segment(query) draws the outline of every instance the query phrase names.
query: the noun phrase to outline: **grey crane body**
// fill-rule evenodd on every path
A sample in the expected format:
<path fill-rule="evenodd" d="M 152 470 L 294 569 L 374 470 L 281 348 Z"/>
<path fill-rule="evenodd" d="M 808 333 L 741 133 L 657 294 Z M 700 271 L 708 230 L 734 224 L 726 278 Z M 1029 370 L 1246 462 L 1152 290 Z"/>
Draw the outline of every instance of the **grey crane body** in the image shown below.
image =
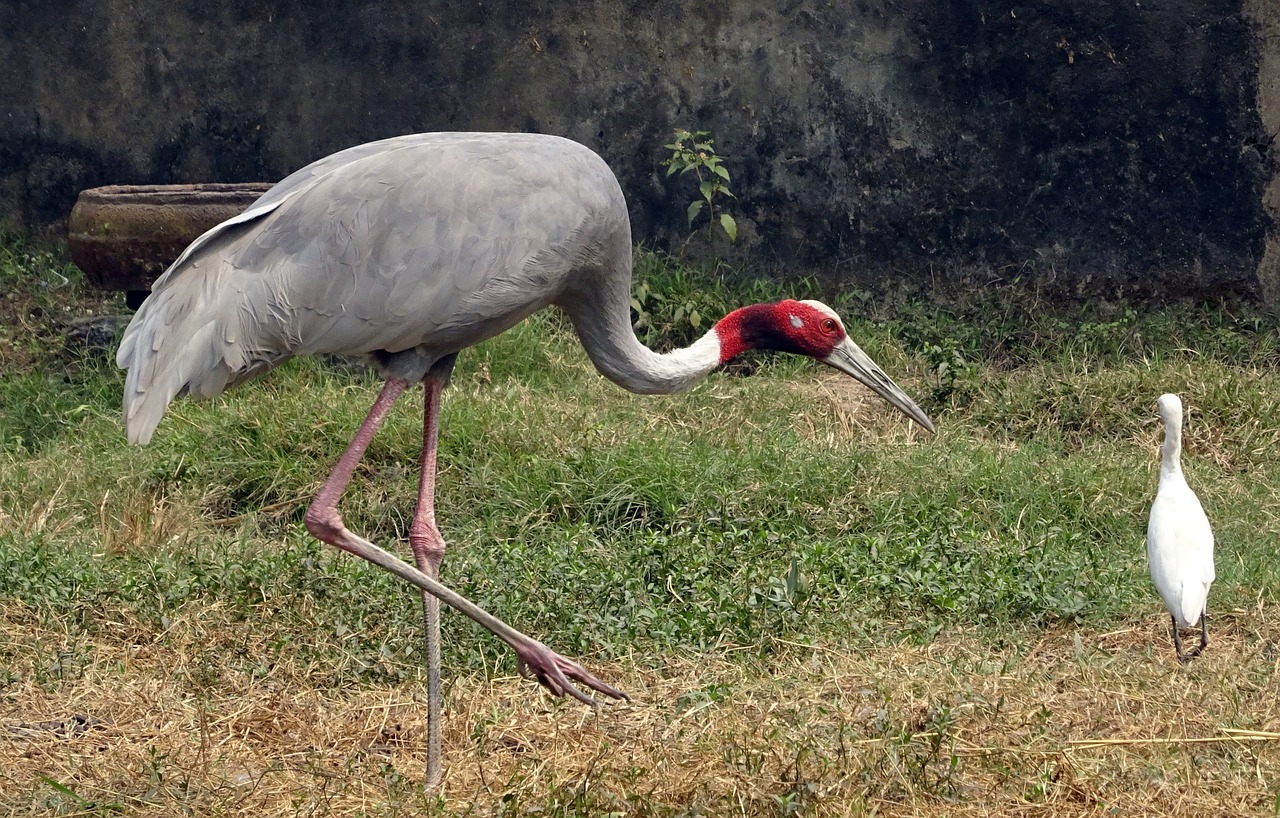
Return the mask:
<path fill-rule="evenodd" d="M 628 314 L 632 242 L 625 200 L 613 174 L 596 154 L 572 141 L 548 135 L 417 134 L 359 146 L 330 156 L 287 177 L 242 214 L 201 236 L 160 279 L 132 322 L 118 353 L 118 365 L 129 368 L 124 407 L 130 441 L 147 443 L 170 400 L 184 391 L 206 399 L 293 356 L 321 353 L 370 354 L 386 375 L 419 382 L 437 360 L 502 332 L 548 304 L 558 304 L 571 316 L 591 357 L 603 374 L 634 392 L 673 391 L 691 384 L 692 378 L 667 376 L 657 357 L 634 339 Z M 584 303 L 617 305 L 610 313 L 581 309 Z M 626 366 L 636 357 L 655 359 L 647 370 Z"/>
<path fill-rule="evenodd" d="M 645 393 L 678 392 L 747 348 L 767 348 L 808 355 L 858 379 L 931 432 L 929 417 L 847 336 L 837 314 L 820 302 L 791 300 L 736 309 L 688 348 L 657 355 L 638 342 L 630 325 L 632 242 L 626 203 L 615 176 L 593 151 L 565 139 L 540 135 L 443 133 L 405 136 L 363 145 L 326 157 L 287 177 L 242 214 L 199 236 L 158 280 L 126 331 L 116 361 L 128 370 L 123 403 L 128 440 L 147 444 L 170 402 L 182 392 L 209 398 L 294 356 L 321 353 L 368 354 L 378 364 L 387 383 L 303 518 L 315 537 L 393 572 L 423 592 L 428 662 L 428 785 L 440 777 L 439 599 L 467 615 L 513 647 L 520 666 L 553 693 L 591 701 L 573 682 L 616 699 L 625 696 L 587 671 L 481 609 L 437 580 L 445 545 L 434 518 L 434 486 L 440 397 L 458 351 L 502 332 L 541 308 L 555 304 L 569 315 L 586 351 L 600 372 L 628 390 Z M 417 569 L 347 529 L 336 506 L 371 438 L 399 395 L 417 381 L 425 387 L 419 503 L 408 535 Z"/>

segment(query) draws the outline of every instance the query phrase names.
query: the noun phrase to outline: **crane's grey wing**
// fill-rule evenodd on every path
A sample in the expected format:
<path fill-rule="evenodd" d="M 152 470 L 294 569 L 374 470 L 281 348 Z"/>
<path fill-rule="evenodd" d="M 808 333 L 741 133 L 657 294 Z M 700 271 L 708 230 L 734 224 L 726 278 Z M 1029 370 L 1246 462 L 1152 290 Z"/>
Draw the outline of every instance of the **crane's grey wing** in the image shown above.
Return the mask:
<path fill-rule="evenodd" d="M 146 443 L 171 399 L 184 391 L 207 398 L 292 356 L 322 352 L 361 353 L 415 351 L 410 368 L 419 378 L 436 359 L 497 333 L 556 299 L 570 270 L 584 262 L 576 253 L 596 240 L 583 232 L 599 211 L 626 211 L 614 179 L 598 156 L 568 140 L 528 135 L 423 134 L 361 146 L 327 158 L 285 179 L 241 215 L 202 235 L 159 280 L 126 331 L 116 361 L 126 369 L 125 416 L 129 440 Z M 597 185 L 602 170 L 611 185 Z"/>
<path fill-rule="evenodd" d="M 340 171 L 343 167 L 384 151 L 393 150 L 400 145 L 410 145 L 428 135 L 404 136 L 355 146 L 322 158 L 289 175 L 267 191 L 242 213 L 211 228 L 193 241 L 152 285 L 153 291 L 164 286 L 165 282 L 174 271 L 183 269 L 190 258 L 211 245 L 218 238 L 224 238 L 239 225 L 252 223 L 273 211 L 294 195 L 313 186 L 317 179 Z"/>
<path fill-rule="evenodd" d="M 582 232 L 604 209 L 626 207 L 620 196 L 599 195 L 599 185 L 579 182 L 604 165 L 592 152 L 565 139 L 511 134 L 436 134 L 384 141 L 381 150 L 350 158 L 336 171 L 315 179 L 265 219 L 236 258 L 237 267 L 258 272 L 248 283 L 238 308 L 244 335 L 286 345 L 262 350 L 287 354 L 397 352 L 424 346 L 438 357 L 501 332 L 557 297 L 570 270 L 587 264 L 579 251 L 596 243 Z"/>

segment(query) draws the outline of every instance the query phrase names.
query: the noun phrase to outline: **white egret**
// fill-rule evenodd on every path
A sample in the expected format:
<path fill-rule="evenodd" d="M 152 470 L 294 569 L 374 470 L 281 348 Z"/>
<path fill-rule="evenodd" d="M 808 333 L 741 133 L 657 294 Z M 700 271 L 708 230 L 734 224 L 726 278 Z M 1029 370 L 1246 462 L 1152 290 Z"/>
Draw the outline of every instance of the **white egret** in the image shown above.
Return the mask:
<path fill-rule="evenodd" d="M 1147 541 L 1149 570 L 1158 591 L 1171 615 L 1173 641 L 1179 661 L 1186 662 L 1199 655 L 1208 644 L 1206 609 L 1208 591 L 1215 578 L 1213 553 L 1214 539 L 1210 524 L 1197 497 L 1185 480 L 1180 465 L 1182 414 L 1182 402 L 1176 394 L 1165 394 L 1158 399 L 1158 408 L 1165 430 L 1157 494 L 1150 513 Z M 1201 633 L 1200 644 L 1189 653 L 1184 653 L 1178 628 L 1194 628 L 1198 622 Z"/>

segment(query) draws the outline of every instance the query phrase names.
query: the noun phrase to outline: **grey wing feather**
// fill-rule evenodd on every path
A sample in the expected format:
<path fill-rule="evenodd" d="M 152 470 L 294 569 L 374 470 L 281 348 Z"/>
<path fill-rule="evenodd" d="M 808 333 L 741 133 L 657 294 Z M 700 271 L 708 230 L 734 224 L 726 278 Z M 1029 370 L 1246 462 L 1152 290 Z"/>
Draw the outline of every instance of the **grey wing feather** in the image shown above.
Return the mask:
<path fill-rule="evenodd" d="M 134 317 L 126 331 L 117 354 L 117 365 L 128 370 L 124 394 L 124 416 L 129 442 L 146 444 L 172 399 L 186 390 L 203 397 L 216 395 L 234 380 L 244 363 L 233 333 L 228 345 L 224 317 L 226 303 L 224 285 L 229 266 L 218 251 L 234 242 L 254 221 L 243 220 L 235 224 L 227 224 L 201 237 L 201 254 L 186 254 L 153 285 L 153 291 Z"/>
<path fill-rule="evenodd" d="M 564 139 L 526 135 L 422 134 L 358 146 L 327 157 L 287 177 L 242 214 L 201 235 L 161 277 L 127 329 L 116 359 L 128 371 L 123 404 L 129 441 L 146 444 L 171 400 L 184 392 L 208 398 L 295 355 L 325 352 L 404 354 L 395 376 L 419 379 L 436 360 L 504 330 L 558 298 L 573 267 L 582 265 L 573 250 L 599 240 L 578 234 L 584 223 L 621 224 L 614 251 L 629 258 L 630 241 L 620 189 L 602 161 L 587 149 Z"/>

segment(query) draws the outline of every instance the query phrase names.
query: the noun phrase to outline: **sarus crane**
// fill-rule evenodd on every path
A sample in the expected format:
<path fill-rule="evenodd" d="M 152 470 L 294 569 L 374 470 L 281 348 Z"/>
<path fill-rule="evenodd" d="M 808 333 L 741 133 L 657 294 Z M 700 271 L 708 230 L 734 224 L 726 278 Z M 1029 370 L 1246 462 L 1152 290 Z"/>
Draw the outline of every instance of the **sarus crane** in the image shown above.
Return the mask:
<path fill-rule="evenodd" d="M 1214 539 L 1210 524 L 1198 498 L 1185 480 L 1180 463 L 1183 410 L 1181 399 L 1175 394 L 1164 394 L 1158 400 L 1158 411 L 1165 429 L 1157 493 L 1150 512 L 1147 539 L 1147 552 L 1150 573 L 1158 592 L 1171 616 L 1172 638 L 1178 660 L 1184 663 L 1199 655 L 1208 644 L 1207 625 L 1207 598 L 1210 587 L 1216 577 L 1214 563 Z M 1179 628 L 1192 628 L 1198 625 L 1201 631 L 1199 645 L 1184 654 Z"/>
<path fill-rule="evenodd" d="M 769 349 L 807 355 L 858 379 L 931 433 L 931 419 L 849 338 L 836 312 L 819 302 L 790 300 L 736 309 L 689 347 L 659 355 L 638 342 L 629 317 L 633 248 L 627 206 L 616 176 L 596 153 L 574 141 L 547 135 L 495 133 L 424 133 L 359 145 L 320 159 L 283 179 L 243 212 L 198 237 L 156 282 L 124 333 L 116 362 L 128 370 L 123 402 L 127 438 L 146 445 L 170 402 L 182 393 L 208 399 L 295 356 L 329 353 L 368 355 L 386 380 L 366 419 L 305 513 L 305 527 L 318 539 L 377 564 L 422 590 L 428 655 L 428 785 L 439 781 L 439 599 L 481 624 L 514 649 L 522 674 L 534 677 L 552 693 L 594 703 L 576 684 L 612 698 L 626 698 L 621 691 L 496 618 L 438 581 L 445 544 L 434 519 L 434 489 L 440 396 L 460 351 L 506 330 L 545 306 L 556 305 L 568 315 L 589 358 L 604 376 L 633 393 L 677 393 L 747 349 Z M 417 569 L 347 529 L 336 506 L 371 438 L 399 394 L 420 381 L 425 391 L 419 501 L 408 536 Z"/>

